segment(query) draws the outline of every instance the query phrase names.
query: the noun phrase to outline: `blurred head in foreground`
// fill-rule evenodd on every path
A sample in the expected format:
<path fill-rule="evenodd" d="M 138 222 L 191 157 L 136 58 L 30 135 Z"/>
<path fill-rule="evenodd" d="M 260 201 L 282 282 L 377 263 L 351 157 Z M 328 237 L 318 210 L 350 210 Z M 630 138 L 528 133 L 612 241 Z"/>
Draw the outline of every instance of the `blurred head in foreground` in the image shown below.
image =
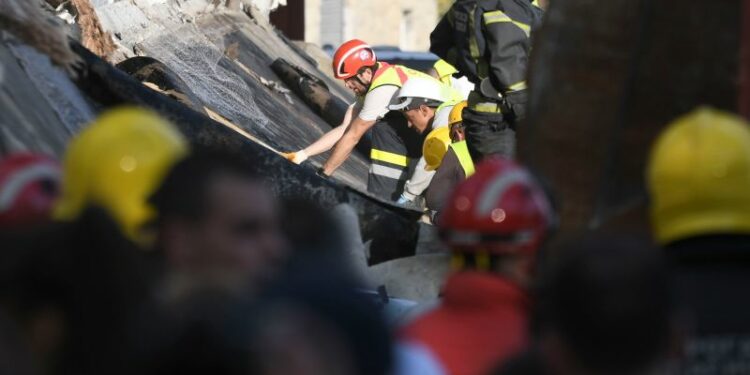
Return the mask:
<path fill-rule="evenodd" d="M 158 212 L 158 247 L 164 254 L 168 268 L 179 283 L 205 282 L 239 286 L 247 282 L 252 286 L 259 286 L 276 274 L 287 257 L 287 250 L 281 235 L 279 214 L 276 199 L 254 172 L 254 166 L 244 162 L 233 154 L 210 150 L 197 150 L 174 166 L 164 180 L 162 185 L 150 200 Z"/>

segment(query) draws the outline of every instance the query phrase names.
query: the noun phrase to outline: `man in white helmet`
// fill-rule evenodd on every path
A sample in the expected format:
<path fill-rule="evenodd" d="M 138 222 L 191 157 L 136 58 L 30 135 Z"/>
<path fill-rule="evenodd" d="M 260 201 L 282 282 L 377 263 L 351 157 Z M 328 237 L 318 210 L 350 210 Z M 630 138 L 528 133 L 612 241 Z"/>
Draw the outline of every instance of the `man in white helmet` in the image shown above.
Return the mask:
<path fill-rule="evenodd" d="M 453 106 L 461 101 L 461 96 L 454 90 L 435 79 L 429 78 L 416 77 L 409 80 L 403 85 L 398 94 L 398 103 L 389 105 L 389 111 L 401 111 L 408 121 L 409 127 L 420 134 L 425 135 L 438 128 L 447 127 L 449 120 L 449 115 Z M 406 181 L 403 192 L 397 202 L 402 205 L 412 201 L 426 190 L 435 174 L 435 170 L 430 170 L 423 155 L 419 160 L 410 179 Z"/>

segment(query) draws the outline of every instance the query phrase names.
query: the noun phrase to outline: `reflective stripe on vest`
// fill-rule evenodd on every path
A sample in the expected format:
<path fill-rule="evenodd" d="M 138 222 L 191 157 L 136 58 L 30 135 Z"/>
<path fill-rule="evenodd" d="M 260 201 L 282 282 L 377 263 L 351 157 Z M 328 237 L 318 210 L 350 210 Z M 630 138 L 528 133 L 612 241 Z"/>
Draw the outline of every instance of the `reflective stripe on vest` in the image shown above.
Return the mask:
<path fill-rule="evenodd" d="M 375 149 L 373 148 L 370 155 L 371 159 L 399 166 L 404 168 L 408 166 L 408 159 L 406 156 L 386 151 Z"/>
<path fill-rule="evenodd" d="M 461 141 L 450 144 L 450 146 L 454 151 L 465 174 L 466 178 L 467 178 L 474 174 L 475 170 L 474 164 L 470 154 L 467 146 L 466 141 Z"/>
<path fill-rule="evenodd" d="M 445 84 L 450 85 L 451 83 L 451 78 L 453 74 L 458 72 L 455 67 L 444 60 L 440 59 L 433 65 L 433 69 L 435 70 L 438 76 L 440 81 Z"/>
<path fill-rule="evenodd" d="M 381 86 L 388 85 L 392 85 L 400 87 L 410 78 L 415 77 L 431 78 L 429 75 L 407 67 L 399 65 L 391 65 L 380 61 L 378 70 L 374 73 L 372 81 L 368 90 L 369 92 Z"/>

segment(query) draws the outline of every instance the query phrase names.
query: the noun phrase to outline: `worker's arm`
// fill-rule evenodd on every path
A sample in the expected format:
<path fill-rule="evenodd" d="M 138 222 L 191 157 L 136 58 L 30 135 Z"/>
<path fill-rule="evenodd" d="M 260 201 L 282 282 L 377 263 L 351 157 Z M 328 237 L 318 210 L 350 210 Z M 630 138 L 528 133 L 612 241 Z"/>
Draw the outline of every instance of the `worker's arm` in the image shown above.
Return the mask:
<path fill-rule="evenodd" d="M 352 117 L 360 111 L 355 102 L 348 107 L 348 108 L 341 124 L 326 133 L 313 143 L 304 149 L 296 152 L 285 154 L 288 159 L 298 164 L 300 164 L 311 157 L 330 150 L 342 137 L 351 121 Z"/>
<path fill-rule="evenodd" d="M 383 116 L 388 112 L 387 108 L 394 96 L 398 93 L 399 87 L 392 85 L 384 85 L 370 90 L 364 98 L 361 108 L 358 113 L 353 119 L 342 137 L 335 147 L 332 154 L 324 165 L 323 169 L 323 173 L 330 176 L 349 156 L 353 149 L 369 129 Z"/>
<path fill-rule="evenodd" d="M 430 171 L 426 170 L 427 163 L 423 155 L 419 160 L 414 171 L 410 177 L 410 179 L 406 181 L 403 192 L 399 201 L 402 205 L 406 201 L 413 201 L 415 197 L 421 195 L 429 187 L 432 180 L 435 175 L 435 171 Z M 433 129 L 443 128 L 448 126 L 449 120 L 449 115 L 453 107 L 449 106 L 435 113 L 432 124 Z"/>
<path fill-rule="evenodd" d="M 329 150 L 341 139 L 344 134 L 354 115 L 355 109 L 355 104 L 351 104 L 347 110 L 344 118 L 341 124 L 328 132 L 312 144 L 303 150 L 309 157 L 314 156 Z"/>
<path fill-rule="evenodd" d="M 501 92 L 504 96 L 505 110 L 509 118 L 516 122 L 523 120 L 525 116 L 525 109 L 527 100 L 525 76 L 530 46 L 530 36 L 533 19 L 515 19 L 499 10 L 483 13 L 483 24 L 487 45 L 489 68 L 489 79 L 491 84 L 497 92 Z"/>
<path fill-rule="evenodd" d="M 450 9 L 439 22 L 430 35 L 430 51 L 446 61 L 452 65 L 456 66 L 456 54 L 453 33 L 452 11 Z"/>
<path fill-rule="evenodd" d="M 323 173 L 328 176 L 332 175 L 337 168 L 348 158 L 354 148 L 367 131 L 376 123 L 376 120 L 364 120 L 359 117 L 355 117 L 335 147 L 332 154 L 323 166 Z"/>
<path fill-rule="evenodd" d="M 435 171 L 429 171 L 425 169 L 426 165 L 425 157 L 421 157 L 418 162 L 415 169 L 410 178 L 405 184 L 402 196 L 399 200 L 399 203 L 405 203 L 405 201 L 413 201 L 415 197 L 421 195 L 426 190 L 435 174 Z"/>
<path fill-rule="evenodd" d="M 524 23 L 530 20 L 516 20 L 500 10 L 483 13 L 483 31 L 487 44 L 486 49 L 488 56 L 489 70 L 489 78 L 493 86 L 498 92 L 505 93 L 511 91 L 517 91 L 525 89 L 525 80 L 530 44 L 529 37 L 531 30 L 531 25 Z"/>

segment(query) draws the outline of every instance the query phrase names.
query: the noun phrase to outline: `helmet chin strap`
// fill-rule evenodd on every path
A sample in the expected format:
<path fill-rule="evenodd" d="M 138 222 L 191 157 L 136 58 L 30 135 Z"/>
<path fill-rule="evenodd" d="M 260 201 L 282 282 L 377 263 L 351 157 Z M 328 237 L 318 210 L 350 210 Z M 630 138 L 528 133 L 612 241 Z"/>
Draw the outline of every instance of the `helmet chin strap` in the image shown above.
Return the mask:
<path fill-rule="evenodd" d="M 357 73 L 354 77 L 358 83 L 359 82 L 364 88 L 365 86 L 365 91 L 369 90 L 370 86 L 372 82 L 368 83 L 363 82 L 359 77 L 360 73 Z M 375 67 L 373 66 L 374 67 L 369 67 L 373 76 L 374 76 L 375 71 Z"/>
<path fill-rule="evenodd" d="M 353 77 L 357 80 L 355 81 L 359 82 L 363 87 L 365 87 L 366 92 L 369 89 L 370 85 L 371 84 L 366 84 L 360 79 L 359 74 L 358 74 Z"/>

